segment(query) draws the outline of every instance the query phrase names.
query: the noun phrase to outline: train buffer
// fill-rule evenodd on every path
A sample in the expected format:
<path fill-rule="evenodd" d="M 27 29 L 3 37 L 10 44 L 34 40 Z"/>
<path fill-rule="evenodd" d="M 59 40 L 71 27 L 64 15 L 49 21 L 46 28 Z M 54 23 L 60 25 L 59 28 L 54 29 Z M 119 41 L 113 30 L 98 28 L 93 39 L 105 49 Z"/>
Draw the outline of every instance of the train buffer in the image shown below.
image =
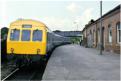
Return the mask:
<path fill-rule="evenodd" d="M 55 49 L 49 60 L 44 73 L 42 78 L 44 81 L 47 80 L 120 80 L 120 56 L 119 54 L 115 54 L 107 52 L 103 52 L 103 55 L 99 55 L 99 50 L 94 49 L 90 48 L 85 48 L 78 45 L 63 45 L 65 46 L 61 46 Z"/>

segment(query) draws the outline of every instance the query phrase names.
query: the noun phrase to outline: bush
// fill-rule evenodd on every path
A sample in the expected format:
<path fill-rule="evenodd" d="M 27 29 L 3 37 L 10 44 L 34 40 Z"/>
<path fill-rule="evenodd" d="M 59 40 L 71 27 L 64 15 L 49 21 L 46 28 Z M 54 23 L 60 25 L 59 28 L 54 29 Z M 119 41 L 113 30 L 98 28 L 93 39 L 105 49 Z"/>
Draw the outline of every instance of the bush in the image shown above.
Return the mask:
<path fill-rule="evenodd" d="M 7 50 L 6 46 L 8 46 L 6 44 L 7 40 L 8 28 L 5 27 L 1 29 L 1 62 L 7 61 L 7 53 L 6 48 Z"/>

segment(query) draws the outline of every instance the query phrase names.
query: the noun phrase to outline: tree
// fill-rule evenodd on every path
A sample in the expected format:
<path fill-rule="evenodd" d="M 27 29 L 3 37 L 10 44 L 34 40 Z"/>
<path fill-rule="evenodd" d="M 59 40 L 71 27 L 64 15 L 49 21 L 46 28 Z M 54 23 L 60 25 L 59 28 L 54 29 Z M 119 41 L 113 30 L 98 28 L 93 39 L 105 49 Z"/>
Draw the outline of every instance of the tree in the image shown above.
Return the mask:
<path fill-rule="evenodd" d="M 7 50 L 6 46 L 6 43 L 8 31 L 8 29 L 9 28 L 5 27 L 1 29 L 1 62 L 8 60 L 7 59 L 7 55 L 6 48 Z"/>

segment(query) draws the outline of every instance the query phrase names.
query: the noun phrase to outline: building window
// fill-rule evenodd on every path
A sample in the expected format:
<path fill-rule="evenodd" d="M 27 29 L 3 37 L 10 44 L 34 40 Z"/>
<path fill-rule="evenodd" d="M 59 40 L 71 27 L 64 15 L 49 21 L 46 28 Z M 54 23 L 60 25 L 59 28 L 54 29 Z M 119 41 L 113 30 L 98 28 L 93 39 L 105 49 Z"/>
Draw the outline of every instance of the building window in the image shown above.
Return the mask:
<path fill-rule="evenodd" d="M 95 42 L 95 30 L 93 30 L 93 42 Z"/>
<path fill-rule="evenodd" d="M 108 27 L 108 42 L 111 43 L 112 43 L 112 28 L 110 24 Z"/>
<path fill-rule="evenodd" d="M 98 43 L 100 43 L 100 29 L 98 29 Z"/>
<path fill-rule="evenodd" d="M 118 22 L 116 26 L 117 30 L 117 43 L 120 43 L 121 41 L 121 24 L 119 23 Z"/>

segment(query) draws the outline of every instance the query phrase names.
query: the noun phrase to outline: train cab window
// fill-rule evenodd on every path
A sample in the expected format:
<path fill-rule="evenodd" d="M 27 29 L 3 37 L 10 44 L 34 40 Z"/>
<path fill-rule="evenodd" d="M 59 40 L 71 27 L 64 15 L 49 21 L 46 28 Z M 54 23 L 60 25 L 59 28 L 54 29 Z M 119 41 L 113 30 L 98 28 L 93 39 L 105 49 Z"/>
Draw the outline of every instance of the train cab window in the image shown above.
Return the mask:
<path fill-rule="evenodd" d="M 20 34 L 20 30 L 16 29 L 12 29 L 10 35 L 10 40 L 14 41 L 18 41 L 19 39 Z"/>
<path fill-rule="evenodd" d="M 34 30 L 33 33 L 33 41 L 42 41 L 42 31 L 40 30 Z"/>
<path fill-rule="evenodd" d="M 30 30 L 22 30 L 22 41 L 30 41 L 31 30 L 30 32 Z"/>

